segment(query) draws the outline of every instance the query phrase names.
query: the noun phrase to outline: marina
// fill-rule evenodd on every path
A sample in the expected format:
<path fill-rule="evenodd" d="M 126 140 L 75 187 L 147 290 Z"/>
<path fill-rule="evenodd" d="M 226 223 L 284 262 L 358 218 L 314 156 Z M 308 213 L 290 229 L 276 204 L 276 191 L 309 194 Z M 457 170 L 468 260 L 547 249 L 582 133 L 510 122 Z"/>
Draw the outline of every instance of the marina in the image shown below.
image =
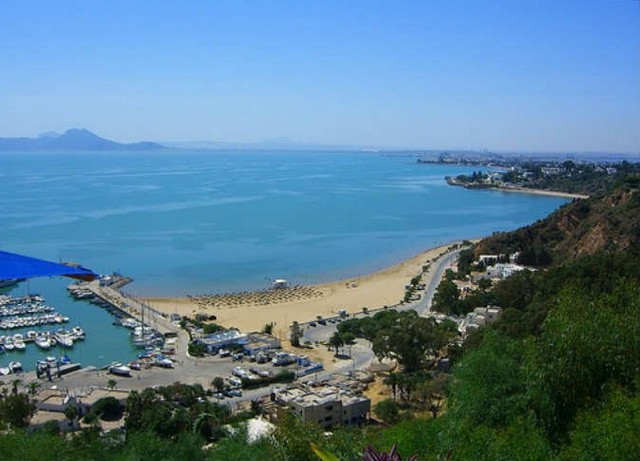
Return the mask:
<path fill-rule="evenodd" d="M 66 296 L 65 281 L 61 279 L 55 280 L 32 280 L 29 287 L 13 287 L 12 293 L 0 295 L 0 335 L 0 373 L 7 374 L 42 369 L 44 361 L 53 363 L 52 357 L 61 356 L 57 361 L 65 357 L 65 361 L 70 361 L 69 354 L 74 357 L 73 363 L 80 363 L 79 357 L 86 366 L 104 366 L 116 359 L 126 361 L 138 359 L 133 336 L 130 329 L 123 326 L 120 321 L 125 320 L 124 325 L 138 326 L 142 325 L 123 310 L 118 305 L 94 296 Z M 96 360 L 95 350 L 100 347 L 95 343 L 116 335 L 123 338 L 109 347 L 113 349 L 113 355 Z M 142 337 L 150 341 L 143 344 L 142 348 L 152 345 L 151 338 L 161 348 L 162 344 L 155 330 L 147 326 Z M 107 276 L 106 281 L 112 280 L 115 287 L 124 286 L 128 278 Z M 44 294 L 33 294 L 13 295 L 13 293 L 35 287 Z M 14 362 L 20 362 L 20 368 L 8 366 Z"/>

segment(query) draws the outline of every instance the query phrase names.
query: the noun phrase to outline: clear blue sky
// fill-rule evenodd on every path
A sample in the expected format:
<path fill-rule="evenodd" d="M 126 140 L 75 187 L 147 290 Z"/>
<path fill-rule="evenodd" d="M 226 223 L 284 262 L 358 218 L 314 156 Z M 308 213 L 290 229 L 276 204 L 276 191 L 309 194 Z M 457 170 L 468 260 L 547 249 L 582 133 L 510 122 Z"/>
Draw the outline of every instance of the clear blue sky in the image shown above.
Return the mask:
<path fill-rule="evenodd" d="M 247 142 L 284 137 L 301 142 L 420 148 L 464 148 L 531 151 L 599 151 L 640 152 L 640 4 L 635 0 L 387 1 L 272 0 L 268 1 L 47 1 L 3 0 L 0 12 L 0 137 L 33 136 L 44 131 L 84 127 L 117 141 L 158 140 L 211 140 Z"/>

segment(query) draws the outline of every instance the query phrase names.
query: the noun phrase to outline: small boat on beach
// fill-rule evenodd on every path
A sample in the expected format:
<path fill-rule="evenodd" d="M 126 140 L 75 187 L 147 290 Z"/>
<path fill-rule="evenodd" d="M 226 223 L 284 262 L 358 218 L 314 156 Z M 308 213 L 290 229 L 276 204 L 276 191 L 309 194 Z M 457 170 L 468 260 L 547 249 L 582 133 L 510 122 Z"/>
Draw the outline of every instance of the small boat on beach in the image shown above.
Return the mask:
<path fill-rule="evenodd" d="M 22 371 L 23 371 L 22 363 L 18 361 L 13 361 L 9 363 L 9 369 L 10 369 L 12 373 L 18 373 Z"/>
<path fill-rule="evenodd" d="M 123 376 L 128 377 L 131 375 L 131 369 L 129 366 L 116 362 L 114 362 L 108 369 L 109 373 L 119 376 Z"/>

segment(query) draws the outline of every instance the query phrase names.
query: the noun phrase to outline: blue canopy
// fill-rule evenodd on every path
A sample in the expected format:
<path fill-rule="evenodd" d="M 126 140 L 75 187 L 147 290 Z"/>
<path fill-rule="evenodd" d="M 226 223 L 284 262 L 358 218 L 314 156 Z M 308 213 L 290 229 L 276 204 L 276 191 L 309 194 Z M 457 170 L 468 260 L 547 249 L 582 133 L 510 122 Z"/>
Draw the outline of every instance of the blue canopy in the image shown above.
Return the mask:
<path fill-rule="evenodd" d="M 64 276 L 87 281 L 93 280 L 99 276 L 92 271 L 80 266 L 55 263 L 30 257 L 2 251 L 0 251 L 0 280 L 22 279 L 45 276 Z"/>

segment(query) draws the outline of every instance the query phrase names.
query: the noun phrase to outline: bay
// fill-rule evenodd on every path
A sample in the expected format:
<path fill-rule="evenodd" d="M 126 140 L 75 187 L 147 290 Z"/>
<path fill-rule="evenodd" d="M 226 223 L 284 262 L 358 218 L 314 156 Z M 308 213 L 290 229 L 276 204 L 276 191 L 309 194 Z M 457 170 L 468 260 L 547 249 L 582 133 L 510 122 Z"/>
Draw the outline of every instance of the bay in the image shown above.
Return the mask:
<path fill-rule="evenodd" d="M 416 164 L 416 156 L 344 152 L 172 152 L 156 153 L 12 153 L 0 155 L 0 248 L 44 259 L 77 262 L 100 273 L 118 272 L 136 279 L 126 290 L 137 296 L 171 296 L 266 288 L 272 278 L 285 278 L 296 284 L 318 283 L 366 273 L 396 263 L 427 248 L 460 239 L 479 237 L 497 231 L 510 230 L 539 220 L 568 200 L 562 198 L 448 187 L 443 177 L 474 171 L 474 167 Z M 87 340 L 70 352 L 86 365 L 103 365 L 113 360 L 126 360 L 134 354 L 126 339 L 126 330 L 111 326 L 112 317 L 97 307 L 67 298 L 64 279 L 30 280 L 28 290 L 42 292 L 48 300 L 87 331 Z"/>

